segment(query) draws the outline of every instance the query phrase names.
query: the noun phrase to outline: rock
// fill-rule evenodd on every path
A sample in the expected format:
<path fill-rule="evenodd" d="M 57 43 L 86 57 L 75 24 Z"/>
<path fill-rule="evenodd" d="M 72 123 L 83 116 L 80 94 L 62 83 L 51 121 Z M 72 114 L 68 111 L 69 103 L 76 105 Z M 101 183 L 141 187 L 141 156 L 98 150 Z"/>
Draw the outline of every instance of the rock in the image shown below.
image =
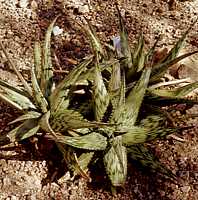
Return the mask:
<path fill-rule="evenodd" d="M 176 78 L 182 79 L 184 78 L 188 78 L 188 77 L 193 81 L 191 82 L 198 81 L 198 59 L 197 54 L 195 54 L 182 60 L 171 67 L 170 66 L 169 71 L 170 75 Z M 178 56 L 178 57 L 184 54 L 188 53 L 190 52 L 184 49 L 185 50 L 181 50 L 181 51 Z"/>
<path fill-rule="evenodd" d="M 59 26 L 54 26 L 53 31 L 54 36 L 55 36 L 59 35 L 63 33 L 63 29 L 59 28 Z"/>
<path fill-rule="evenodd" d="M 84 6 L 79 6 L 78 11 L 80 13 L 88 13 L 89 12 L 89 8 L 88 5 L 82 5 Z"/>
<path fill-rule="evenodd" d="M 31 5 L 31 9 L 35 11 L 36 9 L 37 11 L 38 6 L 37 2 L 34 0 L 32 0 Z"/>
<path fill-rule="evenodd" d="M 29 1 L 30 0 L 20 0 L 19 3 L 19 7 L 22 8 L 27 8 Z"/>

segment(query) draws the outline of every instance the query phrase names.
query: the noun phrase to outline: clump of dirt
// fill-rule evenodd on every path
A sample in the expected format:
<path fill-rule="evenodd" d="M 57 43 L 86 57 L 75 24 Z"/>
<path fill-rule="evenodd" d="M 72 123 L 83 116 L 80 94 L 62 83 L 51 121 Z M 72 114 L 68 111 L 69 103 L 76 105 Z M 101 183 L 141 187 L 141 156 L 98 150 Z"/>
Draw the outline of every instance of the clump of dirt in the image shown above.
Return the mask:
<path fill-rule="evenodd" d="M 103 199 L 115 199 L 120 200 L 141 199 L 188 200 L 186 199 L 195 200 L 198 198 L 198 153 L 197 118 L 181 118 L 181 113 L 179 110 L 176 114 L 180 119 L 179 123 L 183 123 L 187 125 L 194 125 L 193 129 L 184 132 L 179 136 L 185 140 L 181 142 L 171 139 L 161 142 L 157 142 L 150 147 L 158 158 L 178 176 L 178 181 L 175 183 L 165 180 L 161 177 L 145 172 L 139 172 L 134 165 L 129 164 L 128 180 L 124 188 L 113 198 L 109 192 L 108 185 L 103 182 L 107 180 L 101 180 L 99 172 L 95 172 L 97 175 L 91 184 L 86 183 L 83 179 L 72 180 L 69 173 L 60 178 L 59 167 L 63 173 L 67 170 L 61 160 L 61 156 L 56 154 L 57 152 L 53 144 L 47 144 L 50 150 L 43 149 L 43 154 L 39 155 L 36 142 L 9 146 L 0 149 L 0 199 L 22 200 L 23 199 L 68 199 L 72 200 Z M 32 53 L 33 41 L 42 38 L 47 26 L 56 15 L 61 14 L 56 25 L 64 31 L 59 35 L 54 36 L 53 41 L 53 55 L 56 71 L 69 70 L 90 51 L 88 45 L 87 41 L 74 23 L 74 20 L 82 20 L 83 16 L 89 19 L 94 26 L 100 38 L 104 41 L 118 34 L 118 21 L 115 6 L 111 3 L 102 0 L 94 1 L 82 0 L 84 1 L 64 0 L 45 1 L 35 0 L 14 0 L 12 1 L 0 0 L 0 38 L 3 42 L 10 56 L 15 64 L 29 80 L 29 70 L 33 62 Z M 140 0 L 127 1 L 119 0 L 118 3 L 125 21 L 129 35 L 131 44 L 134 44 L 140 32 L 144 33 L 147 46 L 151 46 L 159 34 L 163 34 L 163 38 L 159 44 L 159 48 L 170 47 L 192 23 L 196 18 L 198 14 L 198 0 L 191 1 L 165 0 Z M 5 104 L 0 102 L 0 135 L 4 134 L 12 128 L 8 123 L 14 119 L 19 113 Z M 19 85 L 19 81 L 10 68 L 3 54 L 0 54 L 0 77 L 14 85 Z M 187 39 L 186 50 L 197 50 L 197 36 L 198 24 L 195 24 Z M 198 107 L 195 106 L 186 112 L 189 113 L 198 113 Z M 58 160 L 55 166 L 54 158 Z"/>

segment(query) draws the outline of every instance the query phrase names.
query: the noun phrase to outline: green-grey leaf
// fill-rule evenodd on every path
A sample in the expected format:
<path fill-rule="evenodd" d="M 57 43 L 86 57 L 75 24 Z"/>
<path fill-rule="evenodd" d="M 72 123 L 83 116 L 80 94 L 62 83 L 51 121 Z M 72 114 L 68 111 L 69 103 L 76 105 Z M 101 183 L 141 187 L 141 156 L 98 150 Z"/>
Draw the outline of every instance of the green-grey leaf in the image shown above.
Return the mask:
<path fill-rule="evenodd" d="M 9 123 L 10 124 L 17 123 L 15 122 L 23 121 L 28 119 L 32 119 L 39 118 L 41 115 L 42 114 L 34 111 L 30 111 L 25 114 L 21 116 Z"/>
<path fill-rule="evenodd" d="M 94 132 L 91 133 L 83 136 L 71 137 L 58 134 L 57 133 L 57 138 L 56 142 L 57 142 L 69 145 L 74 147 L 77 148 L 88 150 L 103 150 L 105 149 L 107 145 L 107 141 L 106 137 L 105 137 L 98 133 Z"/>
<path fill-rule="evenodd" d="M 32 95 L 32 91 L 27 82 L 21 74 L 10 58 L 10 57 L 3 45 L 1 41 L 0 42 L 0 46 L 4 53 L 11 67 L 14 71 L 23 85 L 25 89 L 30 96 Z"/>
<path fill-rule="evenodd" d="M 166 62 L 160 63 L 154 66 L 153 65 L 152 71 L 151 78 L 149 82 L 150 83 L 156 82 L 157 81 L 164 76 L 165 72 L 169 69 L 168 68 L 177 63 L 183 59 L 184 59 L 188 57 L 193 55 L 194 54 L 198 53 L 198 51 L 194 51 L 194 52 L 187 53 L 178 57 L 175 58 L 171 60 L 167 60 Z"/>
<path fill-rule="evenodd" d="M 14 142 L 22 140 L 30 137 L 36 134 L 38 131 L 40 127 L 38 124 L 38 120 L 36 119 L 29 119 L 27 120 L 19 126 L 16 128 L 10 131 L 7 135 L 11 142 Z"/>
<path fill-rule="evenodd" d="M 76 172 L 77 173 L 82 176 L 82 177 L 88 179 L 86 180 L 90 181 L 90 178 L 86 173 L 81 167 L 79 163 L 78 159 L 75 152 L 74 153 L 74 148 L 70 146 L 61 144 L 62 143 L 57 143 L 57 145 L 59 149 L 62 153 L 65 161 L 67 165 L 70 170 L 74 171 L 74 176 Z"/>
<path fill-rule="evenodd" d="M 88 70 L 87 70 L 83 72 L 82 73 L 79 77 L 78 80 L 78 82 L 85 81 L 85 80 L 94 81 L 95 67 L 94 62 L 92 66 L 90 65 Z M 112 66 L 115 64 L 119 63 L 120 62 L 116 59 L 111 58 L 110 60 L 103 60 L 99 65 L 100 70 L 101 72 L 106 71 L 108 71 L 111 75 L 112 70 Z"/>
<path fill-rule="evenodd" d="M 141 127 L 145 128 L 145 135 L 147 135 L 146 140 L 147 141 L 153 140 L 157 138 L 162 138 L 169 134 L 175 133 L 176 132 L 181 129 L 181 130 L 183 129 L 179 127 L 173 128 L 165 128 L 164 126 L 165 118 L 164 116 L 154 115 L 150 115 L 145 118 L 146 119 L 141 120 L 140 125 Z"/>
<path fill-rule="evenodd" d="M 106 53 L 105 52 L 98 37 L 97 36 L 95 31 L 93 27 L 87 19 L 86 21 L 88 26 L 80 25 L 81 27 L 84 31 L 88 37 L 90 41 L 92 48 L 94 54 L 98 54 L 98 53 L 102 55 L 103 56 L 105 56 Z"/>
<path fill-rule="evenodd" d="M 33 104 L 29 98 L 18 92 L 16 91 L 18 90 L 13 90 L 6 87 L 3 87 L 1 84 L 0 87 L 0 98 L 11 105 L 20 110 L 33 109 L 35 109 L 36 108 L 34 104 Z"/>
<path fill-rule="evenodd" d="M 109 95 L 107 91 L 104 83 L 103 80 L 101 73 L 99 70 L 98 66 L 96 66 L 95 69 L 95 77 L 93 89 L 93 99 L 94 103 L 95 119 L 96 121 L 100 121 L 103 117 L 109 104 Z"/>
<path fill-rule="evenodd" d="M 117 10 L 119 19 L 120 35 L 121 52 L 122 54 L 126 59 L 122 60 L 121 63 L 121 67 L 123 67 L 127 69 L 130 69 L 132 75 L 135 71 L 134 67 L 133 69 L 132 61 L 132 57 L 129 44 L 128 39 L 128 35 L 124 25 L 124 23 L 120 12 L 118 7 L 117 5 Z"/>
<path fill-rule="evenodd" d="M 125 104 L 125 73 L 121 73 L 121 71 L 119 63 L 113 65 L 112 74 L 111 78 L 109 82 L 109 89 L 110 97 L 113 109 L 112 111 L 112 115 L 111 119 L 115 117 L 113 116 L 116 115 L 117 109 L 118 108 L 123 105 Z"/>
<path fill-rule="evenodd" d="M 54 131 L 50 125 L 49 123 L 50 115 L 50 111 L 46 112 L 48 113 L 45 113 L 39 122 L 40 127 L 51 135 L 48 136 L 55 141 L 57 146 L 63 155 L 64 159 L 68 165 L 69 168 L 73 170 L 77 170 L 81 175 L 89 180 L 90 180 L 89 176 L 82 170 L 80 164 L 79 166 L 78 160 L 76 154 L 71 146 L 70 148 L 69 146 L 59 142 L 58 136 L 62 137 L 61 134 L 54 132 Z"/>
<path fill-rule="evenodd" d="M 150 92 L 155 95 L 159 96 L 168 97 L 184 97 L 194 90 L 198 88 L 198 82 L 194 82 L 182 87 L 176 88 L 172 90 L 168 89 L 148 89 L 149 91 Z"/>
<path fill-rule="evenodd" d="M 56 88 L 53 92 L 50 97 L 50 105 L 52 112 L 54 112 L 60 109 L 66 109 L 69 103 L 68 99 L 69 87 L 74 84 L 78 79 L 81 74 L 91 62 L 93 58 L 93 55 L 86 60 L 81 63 L 69 73 L 69 75 L 65 77 L 65 79 L 58 84 Z"/>
<path fill-rule="evenodd" d="M 106 124 L 105 123 L 91 122 L 84 119 L 82 115 L 78 112 L 73 110 L 62 110 L 64 111 L 60 111 L 53 114 L 52 115 L 50 119 L 50 123 L 52 127 L 53 130 L 57 131 L 62 132 L 73 129 L 90 128 L 98 127 L 102 126 L 106 126 Z"/>
<path fill-rule="evenodd" d="M 160 173 L 171 178 L 175 178 L 175 175 L 168 169 L 164 166 L 155 158 L 153 154 L 151 154 L 145 146 L 141 144 L 137 144 L 139 145 L 134 145 L 127 148 L 127 152 L 129 157 L 130 158 L 137 161 L 139 163 L 144 167 L 151 170 L 151 171 Z"/>
<path fill-rule="evenodd" d="M 121 113 L 120 111 L 123 105 L 124 107 L 125 105 L 125 94 L 126 90 L 125 81 L 125 75 L 124 72 L 121 78 L 120 89 L 119 87 L 118 91 L 115 91 L 111 98 L 111 102 L 113 107 L 112 113 L 110 119 L 111 123 L 113 123 L 119 118 Z"/>
<path fill-rule="evenodd" d="M 42 75 L 41 74 L 43 69 L 42 68 L 42 62 L 41 57 L 42 59 L 42 53 L 41 46 L 39 42 L 35 42 L 34 47 L 34 59 L 35 71 L 36 77 L 39 83 L 40 83 Z"/>
<path fill-rule="evenodd" d="M 146 104 L 150 104 L 158 106 L 168 106 L 176 104 L 182 104 L 193 105 L 198 103 L 198 101 L 195 99 L 186 98 L 170 97 L 162 97 L 155 95 L 154 95 L 150 93 L 148 96 L 147 95 L 144 101 Z"/>
<path fill-rule="evenodd" d="M 140 107 L 142 103 L 149 80 L 151 69 L 152 68 L 148 67 L 144 69 L 141 76 L 139 80 L 134 87 L 130 92 L 126 99 L 126 101 L 125 105 L 120 105 L 122 106 L 118 107 L 117 113 L 113 119 L 114 123 L 122 124 L 123 126 L 127 126 L 129 127 L 134 126 L 135 123 L 138 116 Z"/>
<path fill-rule="evenodd" d="M 132 145 L 145 142 L 147 138 L 147 134 L 149 134 L 148 130 L 146 128 L 142 127 L 141 127 L 133 126 L 135 127 L 130 127 L 125 134 L 122 134 L 122 141 L 123 145 L 129 146 Z"/>
<path fill-rule="evenodd" d="M 112 72 L 111 77 L 109 82 L 109 86 L 108 89 L 110 93 L 114 93 L 115 91 L 119 90 L 119 89 L 121 85 L 121 75 L 120 64 L 118 63 L 116 63 L 112 65 Z"/>
<path fill-rule="evenodd" d="M 142 33 L 141 33 L 139 38 L 138 43 L 134 51 L 132 57 L 133 55 L 133 66 L 138 72 L 142 70 L 144 66 L 145 55 L 144 52 L 144 38 Z M 130 75 L 130 69 L 129 72 L 127 72 L 127 77 L 128 79 L 128 74 Z"/>
<path fill-rule="evenodd" d="M 31 98 L 27 92 L 18 88 L 15 86 L 15 87 L 8 83 L 2 80 L 0 80 L 0 86 L 2 86 L 11 90 L 15 92 L 20 94 L 29 98 L 30 97 Z"/>
<path fill-rule="evenodd" d="M 121 186 L 125 183 L 127 172 L 127 160 L 126 149 L 123 145 L 122 147 L 122 140 L 120 136 L 117 136 L 117 137 L 113 139 L 112 145 L 104 157 L 104 164 L 108 175 L 111 182 L 113 186 Z"/>
<path fill-rule="evenodd" d="M 190 31 L 196 22 L 197 20 L 188 28 L 188 29 L 182 36 L 175 45 L 170 51 L 166 57 L 165 57 L 163 61 L 162 59 L 162 63 L 164 63 L 168 61 L 170 61 L 176 58 L 179 52 L 183 46 L 185 40 L 187 35 Z"/>
<path fill-rule="evenodd" d="M 155 115 L 151 115 L 147 117 L 140 122 L 140 126 L 134 126 L 129 128 L 127 127 L 122 127 L 122 129 L 117 132 L 121 131 L 120 132 L 122 137 L 122 141 L 124 145 L 128 146 L 140 143 L 143 143 L 148 141 L 153 140 L 157 138 L 163 137 L 167 135 L 178 131 L 179 128 L 165 128 L 163 127 L 164 117 L 162 117 Z"/>
<path fill-rule="evenodd" d="M 51 56 L 51 36 L 53 28 L 54 25 L 57 19 L 57 17 L 56 17 L 49 26 L 46 32 L 45 37 L 44 43 L 43 46 L 43 57 L 42 70 L 41 85 L 41 89 L 45 97 L 48 97 L 50 95 L 53 83 L 53 79 L 52 81 L 53 75 L 53 70 Z"/>
<path fill-rule="evenodd" d="M 32 66 L 31 71 L 31 79 L 32 83 L 33 95 L 37 104 L 41 109 L 43 113 L 46 113 L 48 109 L 48 103 L 43 94 L 40 88 L 36 77 L 35 70 L 34 66 Z"/>
<path fill-rule="evenodd" d="M 92 157 L 93 159 L 94 152 L 91 152 L 87 153 L 82 153 L 78 158 L 78 163 L 81 169 L 86 173 L 88 170 L 88 166 L 91 161 Z M 80 175 L 81 173 L 82 172 L 77 169 L 79 168 L 76 168 L 74 172 L 74 174 L 76 174 Z"/>

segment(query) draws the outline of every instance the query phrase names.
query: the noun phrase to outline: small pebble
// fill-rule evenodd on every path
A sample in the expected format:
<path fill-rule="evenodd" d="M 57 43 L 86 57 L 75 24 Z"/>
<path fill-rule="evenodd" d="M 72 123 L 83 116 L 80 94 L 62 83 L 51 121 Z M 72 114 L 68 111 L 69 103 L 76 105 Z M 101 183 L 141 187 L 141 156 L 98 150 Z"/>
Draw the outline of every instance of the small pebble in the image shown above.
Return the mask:
<path fill-rule="evenodd" d="M 56 36 L 62 34 L 63 33 L 63 29 L 59 28 L 58 26 L 54 26 L 53 30 L 53 34 Z"/>
<path fill-rule="evenodd" d="M 27 8 L 29 1 L 27 0 L 20 0 L 19 3 L 19 7 L 22 8 Z"/>

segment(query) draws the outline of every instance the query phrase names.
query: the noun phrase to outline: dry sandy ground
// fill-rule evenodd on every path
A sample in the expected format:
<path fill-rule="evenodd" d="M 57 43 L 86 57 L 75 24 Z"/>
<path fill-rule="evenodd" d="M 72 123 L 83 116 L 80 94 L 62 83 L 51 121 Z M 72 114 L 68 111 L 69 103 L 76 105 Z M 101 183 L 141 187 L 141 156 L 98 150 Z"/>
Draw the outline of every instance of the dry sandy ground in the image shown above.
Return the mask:
<path fill-rule="evenodd" d="M 83 179 L 72 181 L 68 174 L 54 182 L 46 181 L 47 176 L 52 167 L 51 159 L 35 156 L 30 149 L 23 147 L 18 148 L 12 147 L 0 150 L 0 200 L 17 200 L 28 199 L 32 200 L 36 199 L 41 200 L 49 199 L 94 200 L 105 199 L 128 200 L 132 199 L 143 200 L 151 199 L 152 200 L 194 200 L 198 199 L 198 142 L 197 119 L 189 119 L 187 125 L 194 124 L 195 128 L 188 132 L 184 132 L 181 136 L 186 142 L 180 142 L 170 139 L 163 142 L 157 142 L 153 150 L 160 160 L 178 175 L 178 183 L 172 183 L 157 176 L 142 173 L 132 166 L 129 166 L 129 176 L 125 188 L 119 192 L 116 197 L 112 197 L 109 192 L 104 186 L 105 179 L 92 184 L 87 184 Z M 92 21 L 99 35 L 102 39 L 114 36 L 117 32 L 117 21 L 115 9 L 112 3 L 101 0 L 96 1 L 54 0 L 0 0 L 0 37 L 7 49 L 13 61 L 28 79 L 29 73 L 28 73 L 32 63 L 32 44 L 35 39 L 42 38 L 45 30 L 49 23 L 56 15 L 61 14 L 57 24 L 63 31 L 62 35 L 54 37 L 54 46 L 63 69 L 72 67 L 72 60 L 77 60 L 83 57 L 88 50 L 86 41 L 76 29 L 73 25 L 73 18 L 78 18 L 84 15 Z M 141 31 L 144 33 L 147 45 L 151 45 L 159 33 L 163 33 L 164 37 L 160 44 L 160 47 L 173 45 L 173 43 L 195 19 L 198 14 L 198 0 L 191 1 L 167 0 L 120 0 L 119 3 L 122 13 L 126 20 L 130 38 L 131 44 Z M 0 105 L 0 134 L 7 132 L 10 128 L 7 124 L 17 115 L 16 111 L 2 103 Z M 17 78 L 11 72 L 4 56 L 0 53 L 0 77 L 14 84 L 17 84 Z M 193 28 L 187 40 L 187 49 L 198 49 L 198 22 Z M 190 112 L 196 113 L 198 110 L 195 106 Z M 189 76 L 189 73 L 183 76 Z"/>

